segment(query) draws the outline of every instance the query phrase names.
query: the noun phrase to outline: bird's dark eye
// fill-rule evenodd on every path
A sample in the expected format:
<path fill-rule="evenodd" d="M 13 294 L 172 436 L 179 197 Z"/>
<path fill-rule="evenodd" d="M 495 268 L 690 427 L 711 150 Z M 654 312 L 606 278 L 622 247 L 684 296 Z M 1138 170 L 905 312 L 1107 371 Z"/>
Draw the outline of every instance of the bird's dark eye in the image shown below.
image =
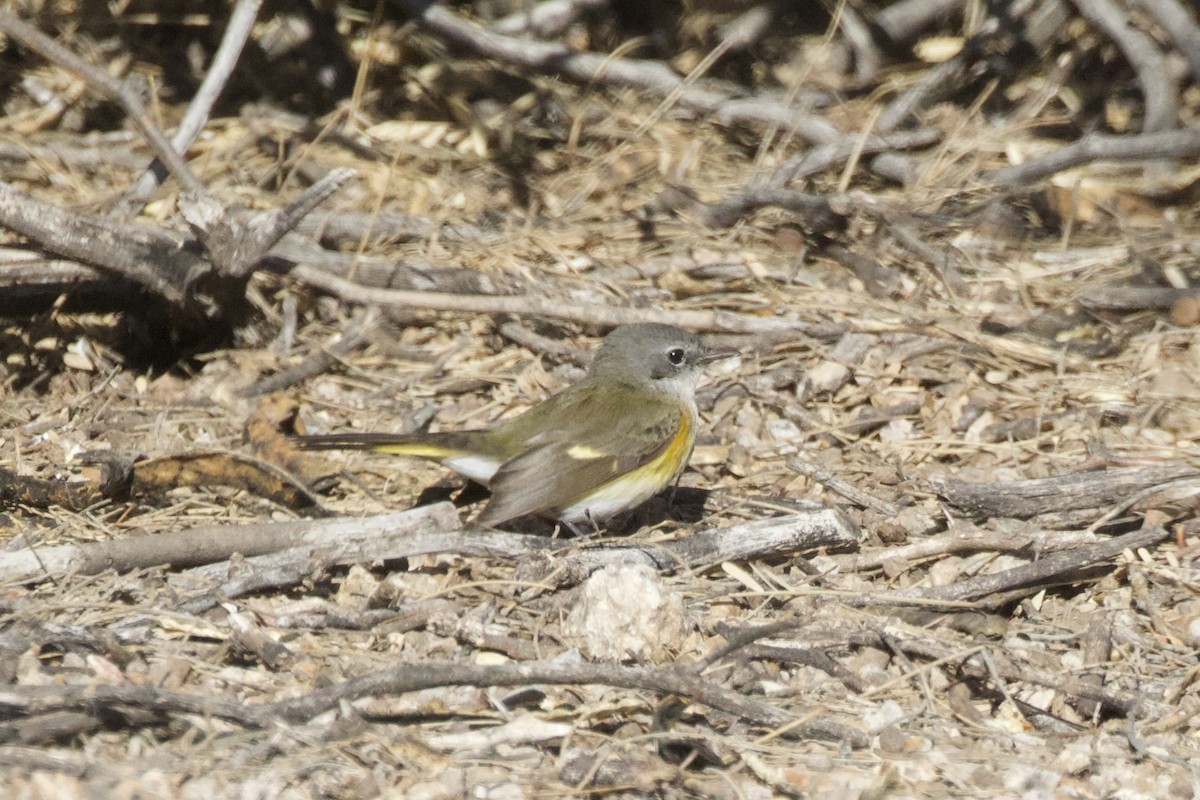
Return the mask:
<path fill-rule="evenodd" d="M 677 366 L 683 364 L 685 357 L 685 351 L 681 348 L 673 348 L 667 352 L 667 359 L 672 365 Z"/>

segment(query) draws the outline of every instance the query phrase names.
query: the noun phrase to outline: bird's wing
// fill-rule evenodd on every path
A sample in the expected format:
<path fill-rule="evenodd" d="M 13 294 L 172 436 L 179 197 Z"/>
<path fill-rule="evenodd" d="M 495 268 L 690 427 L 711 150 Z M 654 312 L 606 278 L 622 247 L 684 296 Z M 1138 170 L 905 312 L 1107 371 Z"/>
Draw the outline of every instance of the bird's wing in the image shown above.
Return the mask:
<path fill-rule="evenodd" d="M 670 398 L 638 398 L 635 413 L 608 414 L 592 410 L 591 414 L 563 415 L 561 428 L 543 430 L 539 436 L 533 437 L 529 448 L 502 464 L 489 482 L 492 498 L 478 520 L 482 525 L 495 526 L 519 517 L 550 512 L 570 506 L 616 478 L 651 462 L 668 448 L 688 423 L 689 411 Z M 628 410 L 629 406 L 622 403 L 615 406 Z"/>

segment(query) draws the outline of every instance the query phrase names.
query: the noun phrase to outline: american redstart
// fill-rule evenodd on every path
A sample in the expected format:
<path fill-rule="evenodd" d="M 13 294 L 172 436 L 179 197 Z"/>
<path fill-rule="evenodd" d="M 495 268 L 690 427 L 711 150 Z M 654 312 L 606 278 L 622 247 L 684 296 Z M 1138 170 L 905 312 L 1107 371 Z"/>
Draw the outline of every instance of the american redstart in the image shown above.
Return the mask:
<path fill-rule="evenodd" d="M 673 482 L 686 465 L 694 445 L 698 420 L 694 391 L 704 365 L 735 353 L 709 351 L 695 335 L 669 325 L 650 323 L 617 327 L 604 338 L 585 378 L 520 415 L 479 430 L 411 434 L 351 433 L 297 437 L 301 447 L 313 449 L 362 449 L 434 459 L 490 489 L 492 496 L 477 522 L 492 528 L 514 519 L 532 515 L 553 516 L 574 530 L 579 521 L 602 521 L 637 506 Z"/>

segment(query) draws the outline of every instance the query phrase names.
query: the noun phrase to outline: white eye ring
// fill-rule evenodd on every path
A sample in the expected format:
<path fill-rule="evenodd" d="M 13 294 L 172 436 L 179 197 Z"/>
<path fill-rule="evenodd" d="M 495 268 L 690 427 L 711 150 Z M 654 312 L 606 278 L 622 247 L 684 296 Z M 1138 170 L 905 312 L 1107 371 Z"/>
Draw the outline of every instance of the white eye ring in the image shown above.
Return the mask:
<path fill-rule="evenodd" d="M 673 348 L 666 353 L 667 359 L 673 366 L 679 366 L 683 364 L 685 356 L 685 351 L 681 348 Z"/>

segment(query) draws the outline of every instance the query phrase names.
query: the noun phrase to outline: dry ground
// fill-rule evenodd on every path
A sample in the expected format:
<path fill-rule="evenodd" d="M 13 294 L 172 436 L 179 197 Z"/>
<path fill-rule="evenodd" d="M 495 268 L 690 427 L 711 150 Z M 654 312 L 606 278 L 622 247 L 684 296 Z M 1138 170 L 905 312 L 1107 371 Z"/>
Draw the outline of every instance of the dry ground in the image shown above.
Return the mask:
<path fill-rule="evenodd" d="M 839 194 L 839 226 L 818 232 L 803 214 L 767 207 L 718 228 L 677 187 L 706 204 L 740 191 L 800 149 L 798 142 L 674 107 L 656 116 L 659 97 L 526 75 L 503 85 L 492 63 L 413 61 L 411 31 L 365 17 L 349 33 L 356 56 L 375 48 L 363 93 L 312 123 L 267 103 L 214 117 L 187 160 L 205 187 L 223 202 L 275 209 L 333 167 L 353 166 L 358 177 L 313 215 L 341 210 L 404 214 L 422 225 L 329 243 L 345 252 L 427 271 L 432 289 L 454 282 L 553 305 L 554 314 L 479 313 L 386 305 L 351 350 L 275 398 L 311 431 L 476 427 L 519 412 L 578 377 L 604 327 L 587 323 L 594 308 L 736 312 L 738 319 L 797 321 L 771 333 L 700 332 L 742 354 L 711 368 L 701 390 L 701 442 L 675 501 L 660 499 L 612 532 L 653 552 L 671 540 L 797 511 L 805 502 L 838 508 L 862 529 L 859 545 L 640 573 L 662 616 L 644 651 L 626 665 L 685 675 L 740 632 L 767 623 L 791 623 L 706 662 L 705 683 L 778 709 L 777 724 L 737 713 L 700 691 L 680 695 L 639 683 L 516 682 L 369 693 L 303 718 L 254 719 L 164 703 L 159 695 L 104 695 L 108 687 L 146 687 L 238 709 L 302 697 L 396 665 L 439 665 L 584 664 L 603 659 L 570 616 L 592 585 L 530 569 L 529 559 L 450 552 L 342 566 L 319 562 L 296 581 L 199 606 L 217 584 L 190 583 L 177 565 L 8 581 L 0 598 L 0 789 L 4 797 L 935 797 L 1188 798 L 1200 787 L 1200 603 L 1193 501 L 1199 428 L 1200 351 L 1190 297 L 1200 239 L 1184 165 L 1161 174 L 1089 172 L 1008 194 L 977 180 L 1035 142 L 1032 120 L 1067 113 L 1053 102 L 998 125 L 983 97 L 1038 88 L 1016 82 L 933 107 L 921 120 L 940 134 L 905 187 L 878 178 L 862 160 L 820 172 L 805 189 Z M 221 344 L 163 360 L 163 329 L 139 324 L 126 288 L 47 305 L 19 298 L 0 323 L 0 467 L 46 480 L 86 477 L 82 453 L 154 458 L 201 451 L 257 454 L 245 430 L 265 396 L 243 396 L 253 382 L 303 362 L 364 320 L 362 308 L 325 295 L 281 268 L 260 271 L 249 285 L 252 319 Z M 284 522 L 310 515 L 236 487 L 184 485 L 75 509 L 12 503 L 0 519 L 3 556 L 210 526 Z M 360 518 L 451 496 L 463 483 L 435 464 L 360 454 L 321 455 L 305 468 L 341 478 L 319 501 L 328 511 Z M 6 160 L 3 178 L 31 196 L 78 210 L 105 211 L 149 157 L 140 139 L 114 136 L 104 162 Z M 1002 514 L 957 503 L 945 480 L 996 483 L 1082 475 L 1066 502 Z M 1161 525 L 1167 540 L 988 592 L 939 590 Z M 84 142 L 105 106 L 80 108 L 76 130 L 10 98 L 0 133 L 34 149 Z M 820 114 L 845 130 L 857 130 L 927 67 L 909 62 L 878 92 L 842 94 Z M 1092 498 L 1090 480 L 1167 462 L 1182 473 Z M 167 183 L 141 219 L 173 227 L 180 194 Z M 452 110 L 484 92 L 500 115 L 474 126 Z M 46 66 L 35 72 L 58 92 L 71 76 Z M 812 60 L 808 79 L 835 83 L 834 68 Z M 561 539 L 562 558 L 593 545 Z M 821 30 L 795 39 L 817 48 Z"/>

